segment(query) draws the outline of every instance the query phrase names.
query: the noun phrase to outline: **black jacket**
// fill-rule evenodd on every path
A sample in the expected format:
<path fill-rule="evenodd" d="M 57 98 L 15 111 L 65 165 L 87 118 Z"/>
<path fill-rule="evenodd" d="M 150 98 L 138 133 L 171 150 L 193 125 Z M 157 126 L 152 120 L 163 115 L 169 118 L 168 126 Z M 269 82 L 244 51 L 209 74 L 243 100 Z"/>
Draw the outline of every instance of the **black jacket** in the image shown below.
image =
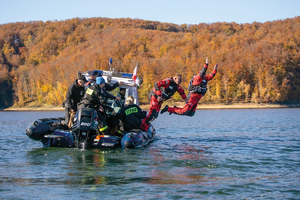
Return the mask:
<path fill-rule="evenodd" d="M 87 108 L 98 109 L 100 105 L 101 106 L 105 109 L 109 110 L 111 113 L 113 110 L 114 109 L 107 105 L 107 98 L 115 99 L 115 97 L 107 92 L 105 89 L 101 89 L 97 84 L 93 84 L 87 89 L 85 94 L 84 96 L 78 105 L 78 107 L 82 108 L 83 107 Z"/>
<path fill-rule="evenodd" d="M 111 91 L 118 87 L 119 85 L 119 83 L 117 82 L 111 86 L 110 84 L 106 83 L 105 84 L 105 88 L 107 91 Z"/>
<path fill-rule="evenodd" d="M 124 130 L 127 131 L 131 130 L 132 129 L 140 129 L 142 123 L 142 119 L 146 118 L 147 112 L 141 110 L 141 108 L 135 104 L 133 104 L 123 107 L 122 108 L 120 114 L 120 120 L 125 124 L 124 126 Z"/>
<path fill-rule="evenodd" d="M 117 82 L 111 86 L 110 84 L 106 83 L 105 84 L 104 90 L 105 88 L 107 91 L 111 91 L 118 87 L 119 85 L 119 83 Z M 96 81 L 92 79 L 89 79 L 87 83 L 85 85 L 86 89 L 90 87 L 91 85 L 95 85 L 96 83 Z"/>
<path fill-rule="evenodd" d="M 75 109 L 73 110 L 77 111 L 77 105 L 81 100 L 85 93 L 85 88 L 83 87 L 78 87 L 77 84 L 77 78 L 73 83 L 68 89 L 66 96 L 66 104 L 65 106 L 70 109 Z"/>

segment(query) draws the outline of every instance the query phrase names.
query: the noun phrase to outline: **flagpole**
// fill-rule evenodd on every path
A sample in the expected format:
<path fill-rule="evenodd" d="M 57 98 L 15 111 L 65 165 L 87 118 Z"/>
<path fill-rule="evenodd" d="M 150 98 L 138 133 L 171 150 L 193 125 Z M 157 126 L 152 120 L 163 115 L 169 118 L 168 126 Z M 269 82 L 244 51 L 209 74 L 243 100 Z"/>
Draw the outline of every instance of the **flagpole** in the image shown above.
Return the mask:
<path fill-rule="evenodd" d="M 110 58 L 109 63 L 110 71 L 111 73 L 111 70 L 112 58 Z"/>

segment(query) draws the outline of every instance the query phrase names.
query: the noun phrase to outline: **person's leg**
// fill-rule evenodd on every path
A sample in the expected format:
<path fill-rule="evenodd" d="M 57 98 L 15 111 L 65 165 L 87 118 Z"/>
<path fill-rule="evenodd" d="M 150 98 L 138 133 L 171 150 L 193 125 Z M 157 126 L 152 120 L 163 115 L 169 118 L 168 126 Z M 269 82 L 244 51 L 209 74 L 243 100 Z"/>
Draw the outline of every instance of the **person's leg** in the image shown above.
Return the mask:
<path fill-rule="evenodd" d="M 123 133 L 125 130 L 124 131 L 124 126 L 123 122 L 119 119 L 118 120 L 118 131 L 117 131 L 119 135 L 123 135 Z"/>
<path fill-rule="evenodd" d="M 69 109 L 68 107 L 65 107 L 65 119 L 63 123 L 63 125 L 68 126 L 70 116 Z"/>
<path fill-rule="evenodd" d="M 182 108 L 172 107 L 168 107 L 168 112 L 176 114 L 181 115 L 193 116 L 197 107 L 198 102 L 199 102 L 202 97 L 202 95 L 200 94 L 191 94 L 190 98 L 187 104 Z"/>
<path fill-rule="evenodd" d="M 116 135 L 118 132 L 119 127 L 118 126 L 118 122 L 116 118 L 116 116 L 112 115 L 107 115 L 106 120 L 107 125 L 109 130 L 110 135 Z"/>
<path fill-rule="evenodd" d="M 151 114 L 147 119 L 145 118 L 147 120 L 143 120 L 141 127 L 141 130 L 147 131 L 149 128 L 151 122 L 157 118 L 158 114 L 156 110 L 157 109 L 153 109 L 153 112 L 152 110 Z"/>
<path fill-rule="evenodd" d="M 105 117 L 99 112 L 97 112 L 98 118 L 98 130 L 101 135 L 109 135 L 108 128 L 107 124 L 106 123 Z"/>
<path fill-rule="evenodd" d="M 162 102 L 158 102 L 156 98 L 153 95 L 151 98 L 149 112 L 147 116 L 143 119 L 141 127 L 141 130 L 147 131 L 149 128 L 150 123 L 155 119 L 158 117 L 158 113 L 161 107 Z"/>
<path fill-rule="evenodd" d="M 190 111 L 191 112 L 188 112 L 187 116 L 192 116 L 190 117 L 194 116 L 197 106 L 197 104 L 195 104 Z"/>
<path fill-rule="evenodd" d="M 168 112 L 180 115 L 189 115 L 189 114 L 195 106 L 193 103 L 188 102 L 183 108 L 173 107 L 168 107 Z"/>

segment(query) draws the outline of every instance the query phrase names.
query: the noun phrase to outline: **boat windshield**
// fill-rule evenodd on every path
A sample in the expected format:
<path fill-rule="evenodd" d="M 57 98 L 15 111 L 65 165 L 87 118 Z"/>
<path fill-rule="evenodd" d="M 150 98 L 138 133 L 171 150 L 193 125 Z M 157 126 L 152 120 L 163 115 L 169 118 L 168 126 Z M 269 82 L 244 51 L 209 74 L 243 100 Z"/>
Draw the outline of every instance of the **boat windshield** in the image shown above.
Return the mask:
<path fill-rule="evenodd" d="M 125 99 L 129 96 L 133 96 L 135 100 L 134 103 L 138 105 L 139 105 L 139 102 L 137 88 L 135 87 L 131 86 L 129 87 L 125 87 L 126 89 L 125 95 Z M 118 87 L 112 91 L 110 91 L 108 92 L 114 96 L 117 96 L 120 91 L 120 87 Z M 108 99 L 107 103 L 109 106 L 113 106 L 112 105 L 114 101 L 115 100 L 109 99 Z"/>

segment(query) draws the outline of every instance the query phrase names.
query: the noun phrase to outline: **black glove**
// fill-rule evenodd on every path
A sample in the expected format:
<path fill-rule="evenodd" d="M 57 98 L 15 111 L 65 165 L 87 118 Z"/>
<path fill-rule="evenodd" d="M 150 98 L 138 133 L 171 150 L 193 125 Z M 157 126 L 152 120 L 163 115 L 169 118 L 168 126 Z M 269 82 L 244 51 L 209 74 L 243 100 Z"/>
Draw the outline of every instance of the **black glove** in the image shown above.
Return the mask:
<path fill-rule="evenodd" d="M 207 89 L 205 88 L 201 88 L 201 90 L 200 94 L 205 95 L 207 91 Z"/>

